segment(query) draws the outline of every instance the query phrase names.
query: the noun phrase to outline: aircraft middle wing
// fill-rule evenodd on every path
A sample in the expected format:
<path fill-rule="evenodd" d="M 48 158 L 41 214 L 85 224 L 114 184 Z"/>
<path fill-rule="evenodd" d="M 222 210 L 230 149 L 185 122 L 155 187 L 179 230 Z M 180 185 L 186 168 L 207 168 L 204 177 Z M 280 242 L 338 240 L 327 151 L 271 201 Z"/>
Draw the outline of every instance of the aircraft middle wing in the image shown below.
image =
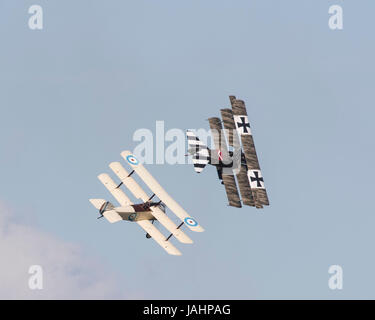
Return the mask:
<path fill-rule="evenodd" d="M 223 173 L 222 177 L 226 192 L 230 207 L 231 206 L 232 206 L 240 208 L 242 207 L 240 199 L 238 193 L 235 179 L 233 175 L 224 175 Z"/>
<path fill-rule="evenodd" d="M 130 151 L 124 151 L 120 154 L 125 160 L 140 177 L 146 184 L 163 203 L 181 219 L 191 230 L 196 232 L 200 232 L 204 231 L 203 227 L 199 225 L 197 221 L 193 218 L 172 198 L 153 177 L 148 171 Z"/>
<path fill-rule="evenodd" d="M 109 166 L 115 174 L 119 177 L 122 182 L 132 193 L 136 198 L 141 200 L 145 202 L 149 201 L 149 197 L 146 193 L 119 162 L 112 162 Z M 193 241 L 180 229 L 181 225 L 177 226 L 158 206 L 151 206 L 150 208 L 155 218 L 182 243 L 193 243 Z"/>
<path fill-rule="evenodd" d="M 117 188 L 117 186 L 110 176 L 104 173 L 99 175 L 98 174 L 98 178 L 108 190 L 120 204 L 121 206 L 125 206 L 130 205 L 133 203 L 131 201 L 121 189 Z"/>
<path fill-rule="evenodd" d="M 165 251 L 172 255 L 181 255 L 181 253 L 171 242 L 167 241 L 164 235 L 148 220 L 141 220 L 135 222 L 142 227 Z M 121 189 L 117 188 L 115 183 L 108 174 L 100 174 L 98 177 L 99 179 L 120 204 L 122 206 L 132 205 L 131 201 Z M 121 216 L 117 214 L 121 219 L 117 219 L 115 222 L 122 220 Z M 94 206 L 97 206 L 96 202 Z M 105 211 L 103 215 L 106 215 Z M 112 214 L 111 212 L 108 214 Z"/>
<path fill-rule="evenodd" d="M 216 117 L 208 119 L 210 124 L 211 132 L 213 137 L 215 148 L 220 152 L 221 150 L 221 155 L 224 159 L 229 157 L 229 154 L 225 139 L 224 133 L 220 119 Z M 226 168 L 226 170 L 231 170 L 230 174 L 222 174 L 222 177 L 226 192 L 230 207 L 231 206 L 238 207 L 238 208 L 242 207 L 235 180 L 232 169 Z"/>
<path fill-rule="evenodd" d="M 232 110 L 230 109 L 220 109 L 221 113 L 225 129 L 226 129 L 228 140 L 229 145 L 233 147 L 234 152 L 239 152 L 238 156 L 241 157 L 241 147 L 238 135 L 236 131 L 236 127 L 234 122 Z M 241 166 L 240 170 L 236 172 L 236 175 L 238 183 L 243 204 L 251 206 L 255 206 L 254 198 L 253 197 L 249 183 L 249 180 L 247 174 L 247 167 L 241 164 L 241 161 L 238 162 Z"/>
<path fill-rule="evenodd" d="M 255 148 L 254 142 L 248 117 L 246 109 L 245 104 L 242 100 L 237 100 L 234 96 L 230 97 L 232 107 L 234 120 L 236 127 L 238 133 L 242 141 L 242 145 L 244 152 L 248 169 L 248 178 L 249 182 L 255 202 L 256 207 L 262 208 L 264 204 L 265 205 L 269 205 L 269 202 L 266 190 L 264 186 L 264 181 L 261 173 L 257 155 Z"/>

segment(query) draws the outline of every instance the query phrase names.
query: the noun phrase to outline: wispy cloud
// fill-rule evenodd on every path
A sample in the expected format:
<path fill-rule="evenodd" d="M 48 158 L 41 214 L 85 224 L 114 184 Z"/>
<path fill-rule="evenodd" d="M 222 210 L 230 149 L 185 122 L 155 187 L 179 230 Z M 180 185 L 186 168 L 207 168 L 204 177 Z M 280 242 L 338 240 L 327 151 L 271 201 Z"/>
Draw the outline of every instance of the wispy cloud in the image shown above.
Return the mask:
<path fill-rule="evenodd" d="M 128 298 L 132 297 L 119 283 L 118 278 L 111 274 L 108 267 L 98 260 L 84 253 L 79 246 L 65 242 L 33 226 L 26 224 L 18 219 L 10 209 L 0 203 L 0 299 L 89 299 Z M 28 272 L 30 265 L 40 265 L 43 269 L 43 290 L 31 290 L 27 284 L 31 275 Z"/>

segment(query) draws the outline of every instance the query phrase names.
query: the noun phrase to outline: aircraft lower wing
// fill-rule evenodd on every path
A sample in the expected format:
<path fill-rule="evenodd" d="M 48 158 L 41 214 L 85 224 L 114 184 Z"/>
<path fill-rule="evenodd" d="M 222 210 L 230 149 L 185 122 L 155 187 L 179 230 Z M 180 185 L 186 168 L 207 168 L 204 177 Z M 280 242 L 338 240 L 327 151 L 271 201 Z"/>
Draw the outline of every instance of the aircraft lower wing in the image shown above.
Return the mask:
<path fill-rule="evenodd" d="M 171 242 L 167 241 L 164 235 L 148 220 L 135 221 L 136 223 L 142 227 L 165 251 L 172 255 L 181 255 L 181 253 Z M 121 206 L 125 206 L 133 204 L 131 201 L 121 189 L 119 189 L 115 183 L 108 174 L 100 174 L 98 177 L 99 179 L 120 204 Z"/>
<path fill-rule="evenodd" d="M 264 186 L 264 181 L 260 169 L 250 125 L 245 105 L 243 101 L 235 99 L 235 97 L 231 97 L 231 99 L 234 120 L 236 127 L 238 133 L 241 138 L 243 148 L 248 168 L 248 178 L 254 199 L 256 207 L 260 208 L 264 205 L 269 205 L 269 202 L 266 190 Z"/>
<path fill-rule="evenodd" d="M 139 161 L 130 151 L 124 151 L 120 154 L 125 160 L 133 169 L 145 183 L 163 203 L 181 219 L 191 230 L 196 232 L 200 232 L 204 231 L 203 227 L 199 225 L 197 221 L 189 215 L 162 187 Z"/>
<path fill-rule="evenodd" d="M 216 117 L 213 117 L 208 119 L 215 148 L 215 149 L 220 150 L 222 154 L 222 158 L 224 159 L 229 157 L 228 149 L 222 125 L 220 119 Z"/>
<path fill-rule="evenodd" d="M 171 242 L 166 240 L 164 235 L 148 220 L 140 220 L 142 221 L 137 221 L 138 225 L 140 225 L 160 246 L 170 254 L 173 255 L 181 255 L 181 253 Z"/>
<path fill-rule="evenodd" d="M 122 182 L 132 193 L 136 198 L 146 202 L 149 200 L 149 196 L 146 193 L 130 175 L 122 165 L 118 162 L 112 162 L 109 166 L 112 170 L 119 178 Z M 155 218 L 182 243 L 193 243 L 193 241 L 180 229 L 181 225 L 177 226 L 160 208 L 156 206 L 150 207 Z"/>

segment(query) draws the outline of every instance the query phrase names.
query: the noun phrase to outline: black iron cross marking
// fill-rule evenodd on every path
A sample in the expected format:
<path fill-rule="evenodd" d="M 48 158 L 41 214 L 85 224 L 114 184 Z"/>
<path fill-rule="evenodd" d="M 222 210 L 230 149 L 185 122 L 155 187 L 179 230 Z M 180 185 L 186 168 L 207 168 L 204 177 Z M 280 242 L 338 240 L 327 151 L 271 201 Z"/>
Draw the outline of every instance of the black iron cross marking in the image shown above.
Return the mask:
<path fill-rule="evenodd" d="M 257 181 L 255 182 L 257 182 L 257 187 L 262 187 L 261 181 L 262 182 L 264 182 L 263 177 L 259 177 L 259 173 L 256 171 L 254 172 L 255 178 L 250 176 L 251 182 Z"/>
<path fill-rule="evenodd" d="M 198 144 L 196 144 L 195 149 L 195 153 L 198 154 L 200 150 L 200 145 Z"/>
<path fill-rule="evenodd" d="M 194 156 L 196 160 L 202 159 L 201 156 L 200 152 L 202 149 L 202 147 L 198 144 L 196 144 L 195 147 L 195 152 Z"/>
<path fill-rule="evenodd" d="M 249 133 L 247 129 L 248 127 L 250 130 L 250 126 L 249 122 L 246 122 L 245 119 L 247 118 L 243 117 L 240 117 L 241 121 L 242 122 L 237 122 L 238 128 L 242 128 L 241 127 L 243 128 L 243 132 L 245 133 Z"/>

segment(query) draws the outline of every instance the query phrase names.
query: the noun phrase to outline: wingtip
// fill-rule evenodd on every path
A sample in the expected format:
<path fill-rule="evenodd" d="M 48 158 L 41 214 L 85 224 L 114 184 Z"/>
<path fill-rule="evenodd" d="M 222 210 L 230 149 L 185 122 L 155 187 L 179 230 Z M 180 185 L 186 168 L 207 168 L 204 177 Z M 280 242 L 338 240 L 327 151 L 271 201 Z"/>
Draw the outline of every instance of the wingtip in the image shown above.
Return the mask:
<path fill-rule="evenodd" d="M 198 232 L 203 232 L 206 230 L 201 226 L 196 227 L 193 231 Z"/>
<path fill-rule="evenodd" d="M 125 150 L 121 152 L 121 155 L 125 154 L 123 155 L 125 155 L 133 153 L 132 152 L 128 150 Z"/>
<path fill-rule="evenodd" d="M 180 251 L 176 250 L 176 251 L 170 253 L 170 255 L 179 256 L 183 255 L 182 254 Z"/>
<path fill-rule="evenodd" d="M 105 173 L 102 173 L 97 176 L 97 177 L 99 180 L 104 177 L 107 177 L 109 175 Z"/>
<path fill-rule="evenodd" d="M 110 168 L 119 167 L 117 166 L 121 165 L 121 163 L 117 161 L 113 161 L 115 162 L 111 162 L 109 165 Z"/>

